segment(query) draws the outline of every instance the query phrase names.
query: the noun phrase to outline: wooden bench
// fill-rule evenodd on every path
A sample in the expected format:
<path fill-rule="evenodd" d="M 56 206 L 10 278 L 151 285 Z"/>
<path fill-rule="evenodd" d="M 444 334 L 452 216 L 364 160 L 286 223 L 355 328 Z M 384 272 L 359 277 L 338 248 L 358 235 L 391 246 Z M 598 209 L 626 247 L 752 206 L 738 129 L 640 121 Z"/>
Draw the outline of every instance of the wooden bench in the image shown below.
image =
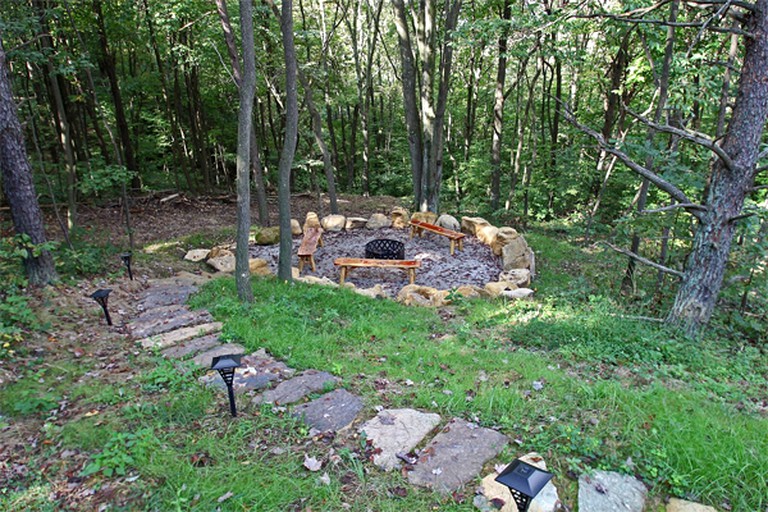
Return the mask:
<path fill-rule="evenodd" d="M 318 246 L 323 247 L 322 235 L 323 231 L 322 228 L 316 227 L 318 228 L 308 228 L 306 229 L 302 243 L 298 251 L 298 264 L 299 274 L 301 274 L 305 263 L 309 263 L 313 272 L 316 272 L 316 268 L 315 264 L 314 255 Z"/>
<path fill-rule="evenodd" d="M 450 254 L 454 256 L 454 250 L 456 242 L 460 251 L 464 249 L 462 243 L 465 234 L 444 228 L 439 226 L 416 220 L 411 220 L 409 223 L 411 227 L 410 239 L 416 234 L 422 236 L 424 230 L 432 232 L 450 239 Z"/>
<path fill-rule="evenodd" d="M 400 268 L 406 270 L 408 273 L 410 285 L 415 283 L 415 270 L 421 266 L 420 261 L 414 260 L 397 260 L 375 259 L 353 258 L 338 258 L 334 260 L 334 264 L 340 267 L 340 279 L 339 284 L 344 285 L 348 270 L 352 268 L 366 267 L 383 268 Z"/>

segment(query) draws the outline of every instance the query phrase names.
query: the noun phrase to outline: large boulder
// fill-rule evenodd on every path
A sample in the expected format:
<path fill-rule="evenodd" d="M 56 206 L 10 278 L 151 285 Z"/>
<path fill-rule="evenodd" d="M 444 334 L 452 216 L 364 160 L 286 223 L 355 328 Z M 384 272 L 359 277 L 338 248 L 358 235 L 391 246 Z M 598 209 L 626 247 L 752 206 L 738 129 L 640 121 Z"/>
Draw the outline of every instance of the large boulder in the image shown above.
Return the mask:
<path fill-rule="evenodd" d="M 184 257 L 184 260 L 196 262 L 202 261 L 206 259 L 209 255 L 211 251 L 208 249 L 192 249 L 187 252 Z"/>
<path fill-rule="evenodd" d="M 309 228 L 320 228 L 322 227 L 319 219 L 317 213 L 309 211 L 311 212 L 307 212 L 303 226 L 303 231 L 305 231 Z"/>
<path fill-rule="evenodd" d="M 372 287 L 366 289 L 356 288 L 352 288 L 353 291 L 361 295 L 376 299 L 377 298 L 384 298 L 388 297 L 387 293 L 381 284 L 377 284 Z"/>
<path fill-rule="evenodd" d="M 221 272 L 230 273 L 235 271 L 235 255 L 231 251 L 225 250 L 220 250 L 216 256 L 207 260 L 207 264 L 217 271 Z"/>
<path fill-rule="evenodd" d="M 361 229 L 365 227 L 368 221 L 368 219 L 361 217 L 346 217 L 345 228 L 346 231 L 357 229 Z"/>
<path fill-rule="evenodd" d="M 409 218 L 409 214 L 408 210 L 402 207 L 394 207 L 390 215 L 392 223 L 391 227 L 398 229 L 403 229 L 408 227 Z"/>
<path fill-rule="evenodd" d="M 430 287 L 413 284 L 407 285 L 400 290 L 397 297 L 398 301 L 406 305 L 431 306 L 442 306 L 447 304 L 446 299 L 450 292 L 446 290 L 439 290 Z"/>
<path fill-rule="evenodd" d="M 484 289 L 488 296 L 492 298 L 495 298 L 503 294 L 503 292 L 517 290 L 518 286 L 513 283 L 508 282 L 490 282 L 485 285 Z"/>
<path fill-rule="evenodd" d="M 230 245 L 225 245 L 223 246 L 215 246 L 209 251 L 208 255 L 208 259 L 216 258 L 219 256 L 225 255 L 232 254 L 232 250 L 234 250 L 234 246 L 230 251 Z"/>
<path fill-rule="evenodd" d="M 411 220 L 415 220 L 431 224 L 435 224 L 437 217 L 436 213 L 430 212 L 414 212 L 411 217 Z"/>
<path fill-rule="evenodd" d="M 531 272 L 527 269 L 512 269 L 501 272 L 498 277 L 498 281 L 507 281 L 516 284 L 520 288 L 524 288 L 529 286 L 531 282 Z"/>
<path fill-rule="evenodd" d="M 448 214 L 441 214 L 437 219 L 435 223 L 436 225 L 450 230 L 457 231 L 461 231 L 461 225 L 458 220 L 454 217 Z"/>
<path fill-rule="evenodd" d="M 279 243 L 280 239 L 280 230 L 279 226 L 274 226 L 272 227 L 260 227 L 252 229 L 252 234 L 254 242 L 258 245 L 273 245 Z"/>
<path fill-rule="evenodd" d="M 461 296 L 467 298 L 474 298 L 483 297 L 485 294 L 485 290 L 479 286 L 471 285 L 461 285 L 452 291 L 452 295 L 456 295 Z"/>
<path fill-rule="evenodd" d="M 249 268 L 252 275 L 266 276 L 272 274 L 267 261 L 261 258 L 251 258 L 249 261 Z"/>
<path fill-rule="evenodd" d="M 379 213 L 374 213 L 370 218 L 366 224 L 366 229 L 376 229 L 387 228 L 391 226 L 392 222 L 390 218 L 383 214 Z"/>
<path fill-rule="evenodd" d="M 335 214 L 324 217 L 321 221 L 321 225 L 323 229 L 327 231 L 338 232 L 344 229 L 346 222 L 346 217 L 342 215 Z"/>
<path fill-rule="evenodd" d="M 495 238 L 490 245 L 494 254 L 500 256 L 502 252 L 503 247 L 520 236 L 518 232 L 513 228 L 509 227 L 503 227 L 498 230 Z"/>
<path fill-rule="evenodd" d="M 531 251 L 523 236 L 519 236 L 508 243 L 503 247 L 502 252 L 503 270 L 518 269 L 529 269 L 531 265 Z"/>
<path fill-rule="evenodd" d="M 297 219 L 291 219 L 291 231 L 293 236 L 303 235 L 303 231 L 301 225 Z"/>
<path fill-rule="evenodd" d="M 491 246 L 495 240 L 500 229 L 496 227 L 489 224 L 487 225 L 477 226 L 477 229 L 475 233 L 476 237 L 483 243 L 486 245 Z"/>
<path fill-rule="evenodd" d="M 490 222 L 482 218 L 478 217 L 465 217 L 467 216 L 461 218 L 461 231 L 467 234 L 471 235 L 475 235 L 479 227 L 490 225 Z"/>
<path fill-rule="evenodd" d="M 295 278 L 295 280 L 309 284 L 314 284 L 327 286 L 334 287 L 338 287 L 338 284 L 334 281 L 327 277 L 320 277 L 308 275 L 301 277 Z"/>

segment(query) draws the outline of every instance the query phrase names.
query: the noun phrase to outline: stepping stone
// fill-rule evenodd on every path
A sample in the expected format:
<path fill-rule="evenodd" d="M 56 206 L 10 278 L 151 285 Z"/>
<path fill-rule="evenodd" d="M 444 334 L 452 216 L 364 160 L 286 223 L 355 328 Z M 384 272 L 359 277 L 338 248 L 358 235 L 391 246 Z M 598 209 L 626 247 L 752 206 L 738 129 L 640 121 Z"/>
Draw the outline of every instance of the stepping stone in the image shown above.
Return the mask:
<path fill-rule="evenodd" d="M 208 334 L 214 332 L 219 332 L 222 327 L 222 322 L 213 322 L 194 326 L 181 328 L 170 332 L 145 338 L 138 342 L 145 348 L 155 348 L 162 349 L 178 343 Z"/>
<path fill-rule="evenodd" d="M 411 484 L 429 488 L 442 493 L 450 493 L 476 477 L 482 469 L 485 462 L 497 456 L 507 443 L 507 437 L 494 430 L 481 427 L 454 417 L 422 452 L 413 470 L 408 473 L 408 479 Z"/>
<path fill-rule="evenodd" d="M 162 356 L 169 358 L 182 359 L 188 356 L 211 348 L 221 343 L 218 333 L 215 333 L 189 340 L 170 347 L 162 351 Z"/>
<path fill-rule="evenodd" d="M 715 508 L 692 502 L 675 498 L 671 498 L 666 508 L 666 512 L 718 512 Z"/>
<path fill-rule="evenodd" d="M 377 416 L 365 423 L 360 429 L 376 450 L 373 460 L 374 464 L 387 472 L 400 466 L 397 453 L 408 453 L 420 443 L 424 437 L 440 423 L 440 415 L 433 413 L 426 413 L 411 409 L 391 409 L 380 411 Z"/>
<path fill-rule="evenodd" d="M 150 322 L 159 318 L 166 318 L 172 316 L 182 310 L 189 311 L 186 305 L 174 304 L 167 306 L 162 306 L 146 310 L 140 313 L 133 321 L 133 324 Z"/>
<path fill-rule="evenodd" d="M 517 512 L 512 495 L 508 487 L 495 481 L 500 472 L 496 471 L 484 477 L 481 483 L 481 495 L 476 496 L 474 503 L 478 509 L 496 512 Z M 529 504 L 528 512 L 555 512 L 561 509 L 561 504 L 556 488 L 551 479 Z M 539 454 L 532 452 L 520 457 L 521 460 L 546 471 L 547 469 L 546 463 Z M 492 505 L 492 500 L 501 500 L 504 504 L 500 509 Z"/>
<path fill-rule="evenodd" d="M 142 298 L 137 305 L 138 310 L 147 310 L 162 306 L 166 306 L 176 304 L 183 304 L 191 294 L 197 291 L 197 287 L 193 286 L 163 286 L 161 287 L 154 287 L 147 290 Z"/>
<path fill-rule="evenodd" d="M 293 408 L 292 415 L 300 418 L 311 428 L 320 432 L 337 432 L 349 426 L 355 419 L 363 407 L 362 399 L 344 389 L 337 389 L 305 404 L 299 405 Z"/>
<path fill-rule="evenodd" d="M 242 354 L 245 352 L 245 348 L 239 344 L 227 343 L 211 349 L 194 357 L 193 362 L 199 366 L 206 368 L 211 366 L 213 357 L 232 354 Z"/>
<path fill-rule="evenodd" d="M 213 321 L 213 318 L 209 312 L 205 310 L 199 311 L 193 311 L 182 309 L 167 316 L 158 318 L 141 323 L 134 323 L 129 326 L 133 336 L 137 338 L 143 338 L 160 334 L 183 327 L 187 327 Z"/>
<path fill-rule="evenodd" d="M 605 471 L 595 471 L 593 475 L 583 475 L 579 478 L 578 501 L 578 511 L 583 512 L 613 512 L 617 511 L 628 512 L 643 512 L 647 490 L 641 482 L 633 477 Z"/>
<path fill-rule="evenodd" d="M 265 392 L 254 399 L 254 403 L 272 403 L 284 405 L 297 402 L 311 393 L 324 391 L 338 384 L 341 380 L 326 372 L 321 372 L 317 370 L 307 370 L 298 376 L 281 383 L 275 388 Z"/>
<path fill-rule="evenodd" d="M 201 274 L 195 274 L 185 271 L 181 271 L 173 277 L 149 281 L 152 286 L 200 286 L 212 280 L 214 275 L 204 272 Z"/>
<path fill-rule="evenodd" d="M 233 388 L 235 392 L 242 392 L 267 388 L 272 382 L 282 380 L 291 376 L 295 371 L 282 362 L 276 361 L 262 349 L 241 359 L 242 366 L 236 369 L 233 381 Z M 209 372 L 198 380 L 203 384 L 219 388 L 226 387 L 218 372 Z"/>

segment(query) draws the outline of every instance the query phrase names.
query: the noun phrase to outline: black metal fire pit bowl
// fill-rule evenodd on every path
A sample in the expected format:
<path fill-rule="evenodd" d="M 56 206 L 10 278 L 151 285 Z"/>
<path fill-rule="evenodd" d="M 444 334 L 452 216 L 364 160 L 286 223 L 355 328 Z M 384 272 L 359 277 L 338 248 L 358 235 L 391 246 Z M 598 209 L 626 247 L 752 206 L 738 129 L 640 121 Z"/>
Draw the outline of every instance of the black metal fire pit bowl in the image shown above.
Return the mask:
<path fill-rule="evenodd" d="M 404 243 L 396 240 L 388 239 L 376 239 L 369 242 L 365 245 L 365 258 L 373 259 L 404 260 Z"/>

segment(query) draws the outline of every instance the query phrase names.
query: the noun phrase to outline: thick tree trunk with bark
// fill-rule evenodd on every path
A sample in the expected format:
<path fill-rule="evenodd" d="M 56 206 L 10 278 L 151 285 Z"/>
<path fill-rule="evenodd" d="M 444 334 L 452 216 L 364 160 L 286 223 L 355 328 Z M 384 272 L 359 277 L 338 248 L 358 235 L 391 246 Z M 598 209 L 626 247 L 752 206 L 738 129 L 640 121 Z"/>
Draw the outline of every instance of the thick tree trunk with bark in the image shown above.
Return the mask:
<path fill-rule="evenodd" d="M 493 118 L 493 129 L 491 153 L 491 207 L 494 211 L 498 209 L 500 200 L 501 165 L 501 146 L 505 98 L 504 93 L 506 77 L 507 57 L 507 29 L 505 25 L 498 41 L 498 63 L 494 97 Z M 511 17 L 511 0 L 505 0 L 502 15 L 503 22 L 507 23 Z"/>
<path fill-rule="evenodd" d="M 744 28 L 752 37 L 746 39 L 744 59 L 732 116 L 721 147 L 732 161 L 724 162 L 720 157 L 715 161 L 707 199 L 707 209 L 700 218 L 700 226 L 695 235 L 692 249 L 686 263 L 685 275 L 667 319 L 669 323 L 680 326 L 690 334 L 695 334 L 710 320 L 720 291 L 736 225 L 734 220 L 741 212 L 745 198 L 753 185 L 761 139 L 768 115 L 768 82 L 764 73 L 768 66 L 768 0 L 757 0 Z"/>
<path fill-rule="evenodd" d="M 27 234 L 34 245 L 46 243 L 42 213 L 39 206 L 32 178 L 32 172 L 24 143 L 22 128 L 18 118 L 17 109 L 13 99 L 9 75 L 7 69 L 5 51 L 0 40 L 0 171 L 4 187 L 5 196 L 9 204 L 14 228 L 18 234 Z M 44 286 L 57 278 L 52 256 L 46 249 L 36 256 L 32 254 L 24 260 L 25 269 L 30 284 L 34 286 Z"/>

